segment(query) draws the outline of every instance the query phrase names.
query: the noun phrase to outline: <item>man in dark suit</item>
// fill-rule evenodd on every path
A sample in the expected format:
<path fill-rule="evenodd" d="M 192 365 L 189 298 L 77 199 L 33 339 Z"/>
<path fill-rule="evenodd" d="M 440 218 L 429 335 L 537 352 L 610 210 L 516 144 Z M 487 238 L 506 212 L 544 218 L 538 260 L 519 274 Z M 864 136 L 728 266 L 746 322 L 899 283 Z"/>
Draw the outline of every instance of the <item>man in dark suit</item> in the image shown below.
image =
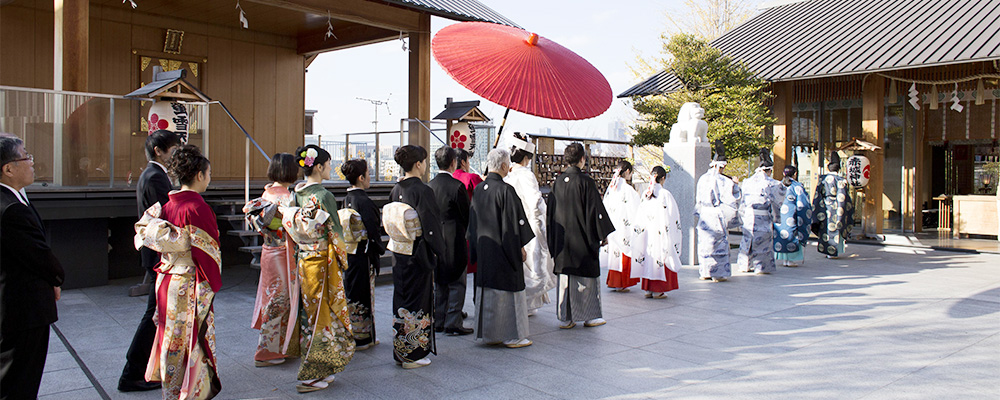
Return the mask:
<path fill-rule="evenodd" d="M 435 159 L 440 171 L 428 184 L 434 192 L 439 209 L 442 226 L 442 236 L 445 243 L 445 255 L 439 260 L 435 274 L 435 312 L 434 321 L 436 332 L 444 332 L 450 336 L 471 334 L 474 330 L 463 327 L 463 311 L 466 293 L 467 274 L 466 269 L 468 257 L 465 235 L 469 221 L 469 213 L 470 201 L 464 184 L 452 176 L 457 166 L 457 151 L 449 146 L 444 146 L 435 151 Z"/>
<path fill-rule="evenodd" d="M 126 363 L 119 381 L 118 390 L 123 392 L 153 390 L 161 387 L 160 382 L 146 382 L 145 372 L 155 336 L 156 328 L 153 322 L 153 316 L 156 309 L 156 297 L 154 287 L 151 283 L 155 281 L 156 273 L 153 268 L 159 263 L 159 253 L 143 246 L 140 250 L 141 263 L 146 275 L 142 290 L 147 297 L 147 308 L 134 335 L 133 340 L 126 355 Z M 137 183 L 136 196 L 139 217 L 153 204 L 158 203 L 162 206 L 168 202 L 168 195 L 172 187 L 167 172 L 166 165 L 174 150 L 182 144 L 179 135 L 167 130 L 158 130 L 148 136 L 145 143 L 145 152 L 149 162 L 141 174 Z"/>
<path fill-rule="evenodd" d="M 52 251 L 45 236 L 41 218 L 34 207 L 28 200 L 23 189 L 34 181 L 33 157 L 25 151 L 23 140 L 0 132 L 0 219 L 0 318 L 0 399 L 35 399 L 37 395 L 45 363 L 49 337 L 49 326 L 58 320 L 56 302 L 60 296 L 60 288 L 64 279 L 64 270 Z"/>

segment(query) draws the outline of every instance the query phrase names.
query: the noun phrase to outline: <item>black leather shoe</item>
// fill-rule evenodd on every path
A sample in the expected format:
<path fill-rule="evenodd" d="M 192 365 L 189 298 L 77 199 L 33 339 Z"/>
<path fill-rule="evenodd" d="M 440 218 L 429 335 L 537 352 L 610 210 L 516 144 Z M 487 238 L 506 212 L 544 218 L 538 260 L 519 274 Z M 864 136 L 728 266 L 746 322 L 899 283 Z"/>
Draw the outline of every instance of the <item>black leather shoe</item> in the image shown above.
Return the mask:
<path fill-rule="evenodd" d="M 445 328 L 443 327 L 435 327 L 434 330 L 435 332 L 440 333 L 444 332 L 445 330 Z"/>
<path fill-rule="evenodd" d="M 161 388 L 161 382 L 148 382 L 144 380 L 132 381 L 134 380 L 127 380 L 123 378 L 120 378 L 118 388 L 119 392 L 126 392 L 145 391 L 156 390 Z"/>
<path fill-rule="evenodd" d="M 461 336 L 471 334 L 475 331 L 470 328 L 461 327 L 459 328 L 449 328 L 445 329 L 446 335 L 451 336 Z"/>

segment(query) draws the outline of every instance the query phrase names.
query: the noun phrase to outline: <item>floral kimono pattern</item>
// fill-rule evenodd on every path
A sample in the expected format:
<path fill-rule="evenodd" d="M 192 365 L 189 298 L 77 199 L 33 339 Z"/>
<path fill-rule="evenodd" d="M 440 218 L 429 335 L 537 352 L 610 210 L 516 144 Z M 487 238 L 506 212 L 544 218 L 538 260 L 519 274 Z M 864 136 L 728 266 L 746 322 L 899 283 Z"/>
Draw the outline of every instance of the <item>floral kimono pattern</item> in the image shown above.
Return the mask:
<path fill-rule="evenodd" d="M 299 356 L 298 334 L 298 305 L 299 282 L 293 243 L 288 240 L 279 218 L 275 218 L 278 207 L 286 207 L 294 205 L 294 196 L 286 188 L 268 183 L 261 198 L 252 200 L 243 208 L 248 224 L 262 235 L 264 241 L 260 258 L 260 274 L 251 327 L 261 331 L 254 359 L 260 361 Z"/>
<path fill-rule="evenodd" d="M 347 268 L 346 249 L 339 220 L 336 216 L 337 208 L 335 197 L 320 184 L 300 184 L 295 189 L 296 207 L 282 209 L 282 224 L 289 235 L 298 245 L 297 259 L 301 291 L 300 326 L 300 349 L 302 360 L 297 379 L 302 380 L 321 379 L 342 371 L 353 357 L 355 345 L 343 282 L 343 270 Z"/>
<path fill-rule="evenodd" d="M 214 214 L 198 193 L 191 191 L 174 191 L 169 194 L 170 201 L 165 205 L 154 204 L 136 224 L 135 248 L 144 246 L 160 253 L 161 261 L 155 269 L 158 273 L 156 284 L 157 308 L 154 318 L 157 330 L 145 377 L 147 381 L 161 381 L 164 399 L 209 399 L 222 391 L 218 375 L 212 302 L 215 294 L 221 287 L 221 255 L 218 242 L 218 231 Z"/>
<path fill-rule="evenodd" d="M 844 252 L 846 240 L 854 224 L 854 204 L 849 195 L 847 180 L 835 174 L 827 174 L 820 177 L 818 185 L 814 194 L 813 205 L 813 218 L 811 229 L 819 238 L 817 248 L 818 252 L 833 257 L 839 256 Z"/>
<path fill-rule="evenodd" d="M 775 180 L 763 169 L 759 169 L 753 175 L 744 181 L 741 189 L 742 195 L 742 206 L 740 212 L 740 217 L 742 224 L 742 234 L 737 265 L 741 272 L 757 272 L 770 273 L 776 271 L 773 248 L 773 225 L 778 215 L 778 209 L 782 199 L 780 182 Z"/>
<path fill-rule="evenodd" d="M 393 328 L 394 332 L 393 347 L 394 359 L 398 362 L 414 362 L 425 357 L 433 351 L 433 295 L 430 289 L 433 267 L 424 261 L 427 250 L 425 244 L 421 243 L 423 231 L 417 211 L 404 202 L 392 202 L 383 207 L 383 227 L 390 238 L 388 249 L 394 253 L 395 263 L 393 272 L 394 286 L 394 302 Z"/>

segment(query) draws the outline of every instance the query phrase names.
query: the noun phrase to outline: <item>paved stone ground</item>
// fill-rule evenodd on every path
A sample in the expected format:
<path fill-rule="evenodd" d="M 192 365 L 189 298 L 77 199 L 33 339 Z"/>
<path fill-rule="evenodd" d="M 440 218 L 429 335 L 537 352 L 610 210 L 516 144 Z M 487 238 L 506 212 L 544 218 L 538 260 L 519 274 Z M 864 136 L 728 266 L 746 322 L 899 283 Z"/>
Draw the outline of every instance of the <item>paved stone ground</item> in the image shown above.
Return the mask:
<path fill-rule="evenodd" d="M 561 330 L 551 303 L 530 319 L 532 347 L 505 350 L 476 343 L 469 337 L 439 337 L 438 353 L 430 367 L 404 371 L 393 364 L 391 353 L 391 282 L 376 287 L 377 330 L 382 344 L 358 354 L 330 389 L 302 396 L 294 392 L 296 362 L 269 368 L 253 368 L 252 358 L 258 334 L 249 328 L 257 271 L 236 267 L 224 271 L 224 288 L 215 301 L 223 399 L 295 398 L 406 399 L 664 398 L 857 399 L 931 398 L 998 399 L 1000 390 L 1000 255 L 959 253 L 908 248 L 855 245 L 848 249 L 857 256 L 839 260 L 822 259 L 810 248 L 803 268 L 782 268 L 769 277 L 738 273 L 724 284 L 699 281 L 694 267 L 681 270 L 681 288 L 664 300 L 644 299 L 640 290 L 625 294 L 602 291 L 607 326 Z M 43 399 L 99 399 L 103 393 L 114 399 L 157 399 L 159 391 L 125 395 L 115 390 L 127 347 L 146 300 L 123 295 L 134 280 L 121 280 L 107 286 L 63 292 L 57 328 L 70 344 L 66 346 L 54 332 L 41 392 Z M 465 309 L 472 311 L 471 297 Z"/>

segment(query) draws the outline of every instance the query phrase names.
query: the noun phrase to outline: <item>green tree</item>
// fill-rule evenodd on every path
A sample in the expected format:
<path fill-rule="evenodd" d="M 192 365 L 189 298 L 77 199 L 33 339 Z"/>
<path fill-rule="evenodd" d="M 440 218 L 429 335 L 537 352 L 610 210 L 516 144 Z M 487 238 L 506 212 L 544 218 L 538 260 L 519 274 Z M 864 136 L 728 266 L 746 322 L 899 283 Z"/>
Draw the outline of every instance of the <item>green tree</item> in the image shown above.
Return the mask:
<path fill-rule="evenodd" d="M 683 85 L 681 89 L 671 93 L 633 98 L 633 108 L 640 113 L 640 122 L 633 127 L 636 132 L 632 140 L 635 146 L 661 145 L 669 140 L 670 127 L 677 121 L 677 113 L 684 102 L 698 102 L 705 110 L 705 120 L 709 126 L 708 136 L 711 142 L 720 138 L 725 144 L 729 158 L 748 160 L 757 155 L 760 147 L 772 147 L 773 138 L 763 134 L 765 127 L 774 123 L 774 119 L 765 103 L 772 97 L 766 81 L 758 77 L 742 63 L 723 55 L 719 50 L 709 46 L 707 41 L 690 34 L 676 34 L 668 37 L 664 34 L 664 52 L 669 56 L 661 61 L 665 69 L 675 75 Z"/>

